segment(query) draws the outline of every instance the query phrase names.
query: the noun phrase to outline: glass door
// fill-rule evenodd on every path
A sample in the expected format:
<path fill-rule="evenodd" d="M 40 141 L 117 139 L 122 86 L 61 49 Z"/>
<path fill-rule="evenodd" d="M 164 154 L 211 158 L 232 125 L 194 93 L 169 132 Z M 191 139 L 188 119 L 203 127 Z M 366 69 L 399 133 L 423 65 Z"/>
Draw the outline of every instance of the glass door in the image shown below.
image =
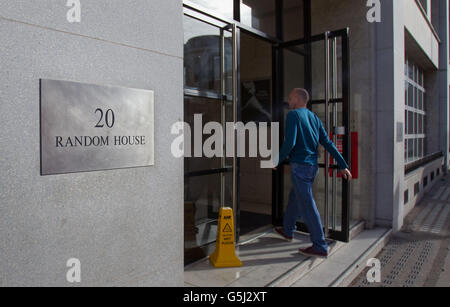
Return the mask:
<path fill-rule="evenodd" d="M 220 123 L 222 128 L 223 144 L 225 143 L 226 122 L 236 122 L 236 82 L 236 72 L 237 62 L 235 26 L 220 21 L 185 8 L 184 13 L 184 122 L 190 126 L 191 134 L 185 134 L 184 187 L 184 241 L 185 265 L 205 257 L 210 253 L 216 239 L 218 216 L 220 206 L 236 208 L 236 186 L 237 175 L 235 158 L 226 158 L 225 154 L 218 157 L 206 157 L 202 147 L 211 134 L 204 133 L 203 129 L 208 122 Z M 201 131 L 196 131 L 195 122 L 201 120 Z M 191 144 L 190 156 L 187 155 L 186 144 Z M 195 144 L 200 140 L 202 144 Z M 201 138 L 195 137 L 201 134 Z"/>
<path fill-rule="evenodd" d="M 246 125 L 255 124 L 258 136 L 263 135 L 259 123 L 267 123 L 267 144 L 269 144 L 271 136 L 273 90 L 272 59 L 272 43 L 241 30 L 239 49 L 240 63 L 239 67 L 240 93 L 239 97 L 240 104 L 239 113 L 241 122 Z M 239 224 L 237 225 L 240 239 L 244 240 L 272 225 L 272 170 L 261 168 L 261 161 L 266 160 L 257 152 L 252 156 L 239 157 L 239 173 L 240 179 L 238 204 L 239 202 Z M 246 137 L 244 142 L 247 153 L 251 143 L 250 138 Z"/>
<path fill-rule="evenodd" d="M 328 32 L 305 39 L 282 43 L 276 48 L 278 53 L 277 74 L 277 93 L 278 101 L 286 101 L 291 90 L 296 87 L 302 87 L 308 90 L 311 96 L 309 109 L 318 115 L 322 121 L 330 137 L 350 166 L 350 108 L 349 94 L 350 90 L 349 63 L 349 45 L 348 28 L 338 31 Z M 313 192 L 322 220 L 326 237 L 332 239 L 348 242 L 349 238 L 350 216 L 350 183 L 342 178 L 338 172 L 338 166 L 332 157 L 320 145 L 319 150 L 319 164 L 320 170 L 313 187 Z M 289 164 L 285 162 L 276 175 L 278 184 L 278 192 L 276 197 L 278 204 L 277 222 L 280 222 L 286 208 L 291 184 Z M 284 123 L 288 110 L 280 105 L 278 115 L 280 123 Z M 301 219 L 296 223 L 299 231 L 308 231 Z M 280 135 L 280 140 L 284 140 L 284 135 Z"/>

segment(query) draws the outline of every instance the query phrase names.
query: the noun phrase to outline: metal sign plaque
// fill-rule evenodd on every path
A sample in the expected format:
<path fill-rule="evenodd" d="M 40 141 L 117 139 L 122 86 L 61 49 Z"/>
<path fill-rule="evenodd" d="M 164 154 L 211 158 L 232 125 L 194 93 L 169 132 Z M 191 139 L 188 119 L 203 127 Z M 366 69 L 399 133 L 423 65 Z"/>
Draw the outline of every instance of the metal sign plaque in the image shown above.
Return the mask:
<path fill-rule="evenodd" d="M 154 95 L 153 91 L 112 86 L 105 86 L 65 81 L 41 79 L 40 84 L 41 88 L 40 107 L 41 137 L 41 175 L 47 175 L 124 168 L 150 166 L 154 164 Z"/>

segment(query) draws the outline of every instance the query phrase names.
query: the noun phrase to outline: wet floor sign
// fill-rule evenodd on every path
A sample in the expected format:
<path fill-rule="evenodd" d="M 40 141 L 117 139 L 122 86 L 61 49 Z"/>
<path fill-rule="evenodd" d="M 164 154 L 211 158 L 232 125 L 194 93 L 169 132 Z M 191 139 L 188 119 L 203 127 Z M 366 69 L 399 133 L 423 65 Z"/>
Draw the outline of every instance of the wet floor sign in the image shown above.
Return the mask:
<path fill-rule="evenodd" d="M 242 266 L 242 262 L 237 258 L 235 250 L 235 237 L 234 233 L 233 212 L 231 208 L 219 208 L 219 215 L 218 230 L 216 244 L 216 248 L 213 254 L 211 254 L 209 258 L 211 263 L 216 267 L 220 268 L 227 267 L 238 267 Z"/>

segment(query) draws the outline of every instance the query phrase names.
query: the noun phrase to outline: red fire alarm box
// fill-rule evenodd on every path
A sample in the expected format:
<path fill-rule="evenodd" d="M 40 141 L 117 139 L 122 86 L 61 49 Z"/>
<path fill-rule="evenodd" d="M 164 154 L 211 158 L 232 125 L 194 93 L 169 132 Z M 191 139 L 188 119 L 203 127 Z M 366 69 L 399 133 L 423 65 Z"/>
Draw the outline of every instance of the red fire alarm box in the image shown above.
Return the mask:
<path fill-rule="evenodd" d="M 351 157 L 350 170 L 352 174 L 352 179 L 357 179 L 358 177 L 358 132 L 352 132 L 351 135 Z M 344 135 L 338 133 L 337 138 L 335 145 L 338 151 L 342 154 L 343 154 L 343 145 Z M 329 165 L 333 164 L 333 158 L 330 154 L 329 159 Z M 333 171 L 332 169 L 329 169 L 329 176 L 332 177 Z M 337 173 L 337 178 L 342 178 L 342 175 L 339 173 Z M 329 137 L 333 140 L 333 134 L 331 133 Z"/>

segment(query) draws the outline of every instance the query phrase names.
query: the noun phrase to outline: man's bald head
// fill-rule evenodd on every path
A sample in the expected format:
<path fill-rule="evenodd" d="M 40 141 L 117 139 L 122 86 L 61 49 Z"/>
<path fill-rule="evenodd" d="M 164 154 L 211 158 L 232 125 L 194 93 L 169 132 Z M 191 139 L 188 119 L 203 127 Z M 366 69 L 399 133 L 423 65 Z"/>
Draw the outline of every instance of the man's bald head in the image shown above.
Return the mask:
<path fill-rule="evenodd" d="M 310 97 L 308 91 L 303 88 L 295 88 L 293 91 L 294 95 L 300 99 L 306 106 L 309 101 Z"/>
<path fill-rule="evenodd" d="M 292 109 L 300 108 L 302 107 L 306 107 L 309 101 L 310 97 L 308 91 L 302 88 L 294 88 L 291 93 L 289 97 L 289 104 Z"/>

